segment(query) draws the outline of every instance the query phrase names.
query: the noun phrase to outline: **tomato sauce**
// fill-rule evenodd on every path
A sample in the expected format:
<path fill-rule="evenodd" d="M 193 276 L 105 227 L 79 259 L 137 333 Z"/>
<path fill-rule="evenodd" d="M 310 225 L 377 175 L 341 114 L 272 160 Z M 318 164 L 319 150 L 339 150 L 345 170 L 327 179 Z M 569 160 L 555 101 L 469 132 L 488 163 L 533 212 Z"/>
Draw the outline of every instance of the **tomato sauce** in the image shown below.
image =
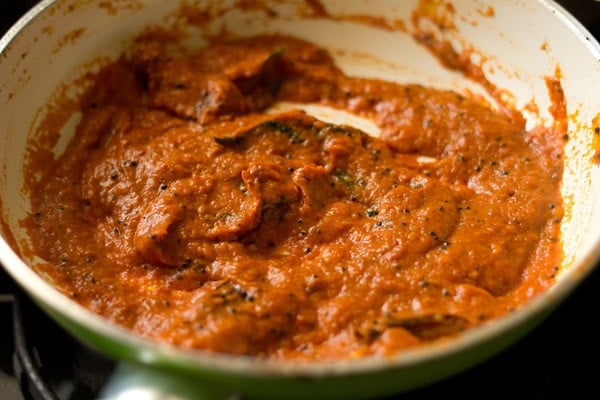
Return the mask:
<path fill-rule="evenodd" d="M 141 37 L 130 53 L 101 71 L 83 100 L 81 121 L 65 152 L 52 162 L 32 154 L 30 168 L 42 177 L 30 185 L 32 213 L 26 223 L 37 255 L 46 261 L 36 268 L 66 294 L 93 311 L 142 336 L 187 348 L 272 358 L 319 360 L 385 355 L 446 338 L 512 311 L 551 286 L 561 261 L 560 247 L 562 142 L 540 128 L 526 130 L 522 119 L 455 92 L 348 76 L 339 69 L 325 50 L 295 38 L 275 36 L 215 42 L 193 55 L 169 56 L 164 41 L 150 35 Z M 382 132 L 375 138 L 354 127 L 323 122 L 299 110 L 270 115 L 264 111 L 278 101 L 324 104 L 372 120 Z"/>

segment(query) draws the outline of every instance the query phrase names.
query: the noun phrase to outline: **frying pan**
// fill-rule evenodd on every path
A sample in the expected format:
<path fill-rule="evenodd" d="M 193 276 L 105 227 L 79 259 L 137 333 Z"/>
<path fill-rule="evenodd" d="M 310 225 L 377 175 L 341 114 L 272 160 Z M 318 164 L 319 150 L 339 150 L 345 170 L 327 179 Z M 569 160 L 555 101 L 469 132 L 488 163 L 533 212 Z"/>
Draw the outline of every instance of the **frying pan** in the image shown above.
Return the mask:
<path fill-rule="evenodd" d="M 523 336 L 564 300 L 591 271 L 600 256 L 600 170 L 598 163 L 599 140 L 594 128 L 600 123 L 600 46 L 585 29 L 555 2 L 547 0 L 457 1 L 448 3 L 447 14 L 432 15 L 432 20 L 448 26 L 440 32 L 458 49 L 474 49 L 490 82 L 506 90 L 516 107 L 523 110 L 530 123 L 550 123 L 551 115 L 547 111 L 550 101 L 544 78 L 550 76 L 559 77 L 566 97 L 569 120 L 569 139 L 565 149 L 565 168 L 562 185 L 566 216 L 561 225 L 565 260 L 553 288 L 510 315 L 465 332 L 457 338 L 408 351 L 387 358 L 299 363 L 188 351 L 140 338 L 88 311 L 54 288 L 50 282 L 30 268 L 38 261 L 27 253 L 28 236 L 18 223 L 29 211 L 28 193 L 23 188 L 28 139 L 34 134 L 59 88 L 69 87 L 87 72 L 116 57 L 129 46 L 133 37 L 150 25 L 186 24 L 174 16 L 180 8 L 180 1 L 136 0 L 107 2 L 98 0 L 43 0 L 18 21 L 0 41 L 0 211 L 1 219 L 0 262 L 17 283 L 53 318 L 77 338 L 109 356 L 129 362 L 160 385 L 184 384 L 190 398 L 219 398 L 232 391 L 255 398 L 361 398 L 398 393 L 431 383 L 470 367 L 498 353 Z M 241 36 L 274 31 L 304 38 L 332 51 L 337 63 L 350 75 L 376 77 L 486 95 L 485 90 L 460 74 L 443 68 L 434 56 L 413 40 L 412 12 L 419 6 L 439 7 L 440 1 L 330 0 L 321 2 L 296 0 L 272 1 L 263 0 L 236 7 L 237 1 L 187 1 L 205 14 L 201 25 L 190 23 L 188 45 L 202 46 L 203 36 L 226 31 Z M 64 126 L 59 143 L 64 143 L 74 131 L 74 119 Z M 540 113 L 527 112 L 535 102 Z M 77 86 L 72 86 L 71 96 L 78 96 Z"/>

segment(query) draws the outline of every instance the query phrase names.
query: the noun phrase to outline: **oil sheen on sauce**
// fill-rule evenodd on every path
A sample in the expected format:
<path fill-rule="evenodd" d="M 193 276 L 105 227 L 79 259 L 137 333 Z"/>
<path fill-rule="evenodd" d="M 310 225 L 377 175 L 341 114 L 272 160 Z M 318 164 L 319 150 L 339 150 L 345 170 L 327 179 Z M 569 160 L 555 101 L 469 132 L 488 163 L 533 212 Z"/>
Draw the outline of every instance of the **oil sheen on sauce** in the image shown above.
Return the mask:
<path fill-rule="evenodd" d="M 325 50 L 295 38 L 272 36 L 214 43 L 193 55 L 168 57 L 165 42 L 150 35 L 141 37 L 127 56 L 101 70 L 82 103 L 83 118 L 65 153 L 53 161 L 33 155 L 30 167 L 43 177 L 30 185 L 33 214 L 25 221 L 38 255 L 47 261 L 38 267 L 56 286 L 84 306 L 142 336 L 188 348 L 280 359 L 326 360 L 390 354 L 449 337 L 514 310 L 552 285 L 560 260 L 559 229 L 563 211 L 559 188 L 562 171 L 562 143 L 555 132 L 541 128 L 526 131 L 523 118 L 512 118 L 516 113 L 500 113 L 476 100 L 450 91 L 345 76 Z M 273 115 L 263 112 L 277 101 L 324 104 L 374 121 L 382 132 L 378 139 L 352 127 L 327 123 L 295 110 Z"/>

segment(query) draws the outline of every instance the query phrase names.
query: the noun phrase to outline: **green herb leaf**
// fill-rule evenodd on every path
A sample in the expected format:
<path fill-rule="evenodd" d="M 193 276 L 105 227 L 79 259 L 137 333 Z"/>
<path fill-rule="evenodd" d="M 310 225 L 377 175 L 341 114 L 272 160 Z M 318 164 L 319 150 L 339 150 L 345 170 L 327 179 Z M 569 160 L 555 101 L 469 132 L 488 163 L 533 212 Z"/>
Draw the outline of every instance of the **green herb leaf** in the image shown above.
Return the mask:
<path fill-rule="evenodd" d="M 305 140 L 291 127 L 279 121 L 275 120 L 269 120 L 261 124 L 264 126 L 273 129 L 279 132 L 284 134 L 289 137 L 291 142 L 295 144 L 299 144 L 304 143 Z"/>

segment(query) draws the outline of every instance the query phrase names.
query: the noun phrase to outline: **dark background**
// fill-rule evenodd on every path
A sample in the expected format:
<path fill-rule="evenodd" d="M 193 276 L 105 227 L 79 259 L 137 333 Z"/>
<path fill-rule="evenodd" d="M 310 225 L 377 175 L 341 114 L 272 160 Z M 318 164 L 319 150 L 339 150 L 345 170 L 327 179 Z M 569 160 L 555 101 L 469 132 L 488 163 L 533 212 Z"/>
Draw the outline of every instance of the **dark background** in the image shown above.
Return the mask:
<path fill-rule="evenodd" d="M 566 301 L 539 326 L 520 341 L 498 356 L 448 380 L 396 397 L 405 400 L 448 398 L 478 399 L 513 398 L 533 400 L 558 399 L 600 399 L 600 311 L 600 267 L 596 269 Z M 0 267 L 0 374 L 10 375 L 14 373 L 13 362 L 13 332 L 10 326 L 12 303 L 8 295 L 15 290 L 13 282 Z M 565 0 L 559 2 L 581 21 L 596 38 L 600 38 L 600 3 L 592 0 Z M 34 5 L 34 1 L 20 1 L 0 0 L 0 35 L 4 33 L 21 15 Z M 38 350 L 46 357 L 51 357 L 46 363 L 52 365 L 53 360 L 68 358 L 68 348 L 71 338 L 61 339 L 61 347 L 46 351 Z M 19 397 L 8 397 L 13 391 L 0 380 L 0 400 Z M 83 396 L 81 391 L 72 391 L 63 398 L 72 400 L 89 398 L 89 392 Z M 52 327 L 47 335 L 64 335 L 60 328 Z M 40 323 L 49 323 L 43 314 L 35 314 Z M 65 371 L 72 371 L 69 366 Z"/>

